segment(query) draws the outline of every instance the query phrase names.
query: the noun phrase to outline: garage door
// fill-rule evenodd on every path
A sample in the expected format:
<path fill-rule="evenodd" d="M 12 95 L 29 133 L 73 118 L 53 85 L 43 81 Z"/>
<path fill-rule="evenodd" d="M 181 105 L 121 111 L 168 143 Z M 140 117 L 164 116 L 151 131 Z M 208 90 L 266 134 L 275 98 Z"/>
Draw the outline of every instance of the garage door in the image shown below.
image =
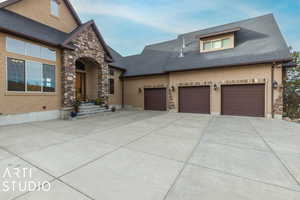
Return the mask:
<path fill-rule="evenodd" d="M 264 117 L 265 109 L 265 84 L 253 84 L 251 85 L 234 85 L 222 86 L 222 96 L 221 94 L 222 102 L 222 114 L 225 115 L 249 116 Z"/>
<path fill-rule="evenodd" d="M 194 113 L 210 114 L 210 87 L 208 86 L 205 86 L 201 87 L 183 87 L 179 88 L 179 112 Z"/>
<path fill-rule="evenodd" d="M 166 89 L 164 88 L 157 88 L 153 89 L 145 89 L 144 92 L 144 109 L 147 110 L 155 110 L 162 111 L 166 110 Z"/>

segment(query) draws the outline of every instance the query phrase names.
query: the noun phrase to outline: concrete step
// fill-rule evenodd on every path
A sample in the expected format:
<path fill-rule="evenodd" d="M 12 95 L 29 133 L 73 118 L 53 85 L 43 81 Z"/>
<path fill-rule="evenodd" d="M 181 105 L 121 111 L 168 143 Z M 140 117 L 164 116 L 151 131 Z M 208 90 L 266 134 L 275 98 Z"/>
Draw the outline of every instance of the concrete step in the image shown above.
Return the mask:
<path fill-rule="evenodd" d="M 81 106 L 90 106 L 91 105 L 92 106 L 96 104 L 93 103 L 81 103 Z"/>
<path fill-rule="evenodd" d="M 105 107 L 101 107 L 98 105 L 84 105 L 82 106 L 83 105 L 79 106 L 79 109 L 85 110 L 86 109 L 92 109 L 103 108 Z"/>
<path fill-rule="evenodd" d="M 78 116 L 91 115 L 92 115 L 104 112 L 110 112 L 110 109 L 96 109 L 98 110 L 93 110 L 83 111 L 78 113 Z"/>

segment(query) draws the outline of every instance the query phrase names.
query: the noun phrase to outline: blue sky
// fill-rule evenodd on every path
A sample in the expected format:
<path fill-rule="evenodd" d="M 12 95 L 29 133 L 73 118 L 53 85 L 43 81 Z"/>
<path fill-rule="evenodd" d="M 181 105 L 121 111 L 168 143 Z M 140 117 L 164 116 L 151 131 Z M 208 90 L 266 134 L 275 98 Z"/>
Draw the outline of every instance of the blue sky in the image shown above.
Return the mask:
<path fill-rule="evenodd" d="M 300 0 L 281 0 L 277 1 L 271 0 L 200 0 L 113 0 L 71 0 L 83 21 L 87 21 L 91 19 L 95 20 L 106 42 L 124 56 L 128 55 L 139 54 L 146 45 L 176 38 L 178 34 L 202 29 L 266 14 L 273 13 L 288 44 L 296 50 L 300 51 Z"/>

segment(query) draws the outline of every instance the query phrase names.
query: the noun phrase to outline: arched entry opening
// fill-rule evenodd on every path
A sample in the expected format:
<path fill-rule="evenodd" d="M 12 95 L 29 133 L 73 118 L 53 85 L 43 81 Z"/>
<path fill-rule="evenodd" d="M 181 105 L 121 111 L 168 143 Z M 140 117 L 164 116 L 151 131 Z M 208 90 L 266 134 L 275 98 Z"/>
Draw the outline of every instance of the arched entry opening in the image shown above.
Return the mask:
<path fill-rule="evenodd" d="M 76 71 L 75 92 L 75 96 L 77 101 L 81 101 L 84 102 L 94 100 L 98 98 L 99 94 L 99 84 L 99 76 L 101 76 L 100 71 L 101 67 L 99 63 L 94 60 L 94 59 L 86 57 L 82 57 L 78 59 L 77 59 L 75 63 L 76 67 Z"/>

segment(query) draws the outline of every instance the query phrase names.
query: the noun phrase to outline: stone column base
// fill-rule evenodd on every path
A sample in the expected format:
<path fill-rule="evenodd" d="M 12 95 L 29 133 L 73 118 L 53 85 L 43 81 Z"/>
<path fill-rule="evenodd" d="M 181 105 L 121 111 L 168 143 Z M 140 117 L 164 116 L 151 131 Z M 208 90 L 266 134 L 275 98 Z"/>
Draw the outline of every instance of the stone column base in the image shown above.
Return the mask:
<path fill-rule="evenodd" d="M 68 120 L 71 119 L 71 112 L 73 111 L 73 107 L 64 107 L 66 108 L 62 108 L 60 111 L 60 119 L 64 120 Z"/>

